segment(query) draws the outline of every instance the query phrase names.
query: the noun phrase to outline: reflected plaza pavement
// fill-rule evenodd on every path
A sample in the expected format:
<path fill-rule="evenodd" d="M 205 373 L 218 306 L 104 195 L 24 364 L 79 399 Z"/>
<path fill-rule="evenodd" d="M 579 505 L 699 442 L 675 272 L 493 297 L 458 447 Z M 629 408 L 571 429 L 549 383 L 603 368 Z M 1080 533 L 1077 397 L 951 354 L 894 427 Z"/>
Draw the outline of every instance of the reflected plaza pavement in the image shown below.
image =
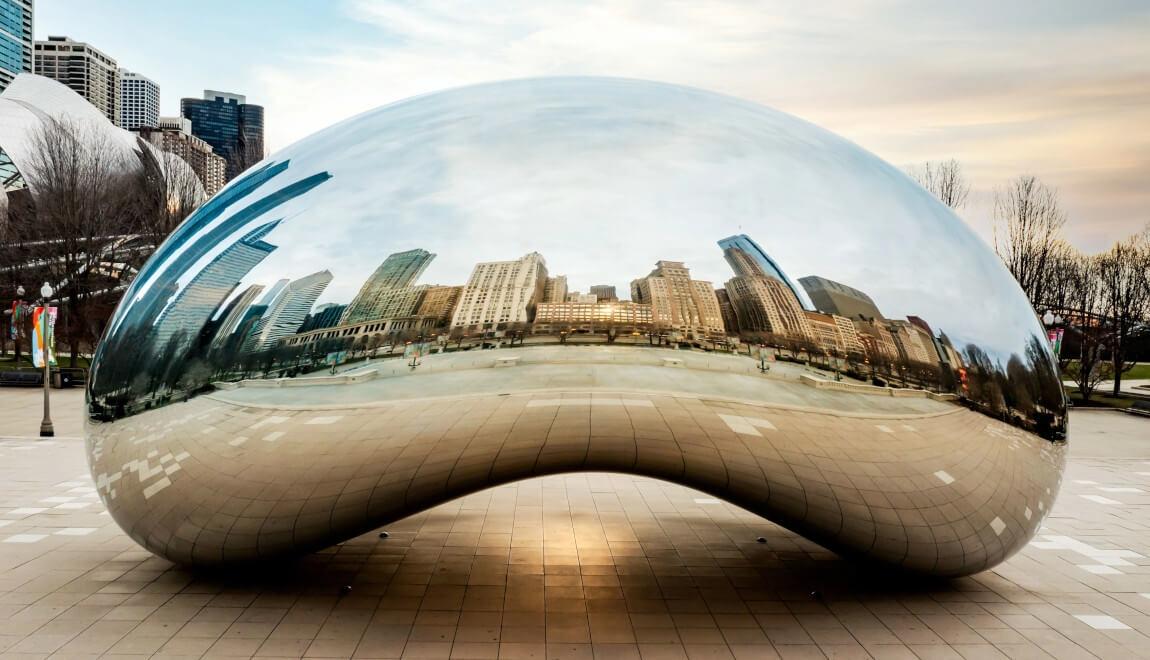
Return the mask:
<path fill-rule="evenodd" d="M 225 573 L 183 568 L 143 550 L 109 519 L 88 473 L 79 431 L 82 392 L 55 392 L 62 437 L 48 441 L 8 435 L 0 443 L 0 658 L 144 657 L 581 658 L 1113 658 L 1148 657 L 1150 647 L 1150 447 L 1136 441 L 1150 431 L 1150 422 L 1111 412 L 1074 412 L 1075 434 L 1061 494 L 1032 544 L 993 570 L 951 580 L 879 573 L 873 566 L 851 562 L 766 520 L 688 487 L 644 477 L 591 472 L 518 481 L 454 500 L 386 526 L 387 539 L 374 530 L 291 562 Z M 597 409 L 645 422 L 668 407 L 684 409 L 701 424 L 726 425 L 723 416 L 764 418 L 781 428 L 803 413 L 798 408 L 751 412 L 732 402 L 716 406 L 657 393 L 644 397 L 596 395 L 576 404 L 538 394 L 498 404 L 555 421 Z M 271 443 L 256 435 L 248 443 L 291 444 L 300 429 L 335 434 L 340 422 L 306 423 L 352 413 L 268 411 L 275 388 L 240 388 L 215 395 L 235 408 L 196 420 L 198 400 L 162 408 L 205 430 L 225 425 L 227 414 L 287 418 L 259 430 L 284 433 Z M 930 401 L 890 399 L 869 423 L 890 428 L 895 442 L 914 442 L 902 425 L 958 424 L 964 412 L 932 417 Z M 35 405 L 10 406 L 5 434 L 36 427 L 40 414 Z M 440 414 L 472 414 L 458 405 L 438 407 Z M 15 401 L 22 391 L 4 391 L 3 401 Z M 766 437 L 771 429 L 751 426 Z"/>

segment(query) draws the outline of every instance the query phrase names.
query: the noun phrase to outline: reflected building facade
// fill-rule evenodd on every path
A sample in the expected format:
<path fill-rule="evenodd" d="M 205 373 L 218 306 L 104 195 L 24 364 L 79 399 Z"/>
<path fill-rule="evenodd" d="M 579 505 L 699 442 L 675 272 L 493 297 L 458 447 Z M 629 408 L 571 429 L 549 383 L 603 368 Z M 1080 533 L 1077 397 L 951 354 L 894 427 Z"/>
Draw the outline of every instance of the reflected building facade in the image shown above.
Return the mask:
<path fill-rule="evenodd" d="M 545 260 L 538 252 L 532 252 L 514 261 L 489 262 L 476 265 L 462 291 L 451 325 L 458 328 L 473 328 L 481 330 L 495 329 L 499 324 L 516 324 L 527 323 L 533 319 L 536 305 L 541 299 L 545 291 L 548 275 Z"/>
<path fill-rule="evenodd" d="M 632 301 L 651 305 L 652 323 L 656 328 L 683 333 L 689 337 L 721 336 L 726 333 L 715 291 L 710 282 L 691 279 L 689 269 L 681 261 L 657 261 L 656 267 L 649 275 L 631 282 Z"/>
<path fill-rule="evenodd" d="M 866 294 L 852 287 L 819 276 L 807 276 L 799 280 L 817 310 L 853 319 L 880 319 L 884 318 L 872 299 Z"/>

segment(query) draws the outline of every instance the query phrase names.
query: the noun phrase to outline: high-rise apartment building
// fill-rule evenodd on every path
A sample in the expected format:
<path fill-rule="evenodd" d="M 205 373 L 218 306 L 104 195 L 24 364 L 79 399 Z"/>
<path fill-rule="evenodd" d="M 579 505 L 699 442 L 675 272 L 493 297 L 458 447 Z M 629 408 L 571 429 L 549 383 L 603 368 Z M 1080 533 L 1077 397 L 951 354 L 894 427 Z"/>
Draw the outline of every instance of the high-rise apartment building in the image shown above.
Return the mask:
<path fill-rule="evenodd" d="M 646 277 L 631 281 L 632 301 L 651 305 L 653 324 L 659 327 L 676 330 L 698 337 L 726 334 L 718 300 L 711 282 L 690 279 L 689 269 L 681 262 L 659 261 L 653 271 Z"/>
<path fill-rule="evenodd" d="M 290 282 L 284 287 L 257 324 L 249 341 L 250 349 L 261 350 L 272 348 L 279 339 L 295 334 L 304 322 L 316 300 L 333 278 L 331 271 L 323 270 Z"/>
<path fill-rule="evenodd" d="M 346 306 L 334 303 L 328 303 L 318 306 L 305 320 L 299 329 L 297 333 L 304 333 L 316 330 L 332 327 L 338 325 Z"/>
<path fill-rule="evenodd" d="M 850 320 L 840 316 L 809 311 L 803 311 L 815 336 L 810 339 L 824 349 L 836 351 L 840 356 L 863 353 L 863 346 L 853 325 Z"/>
<path fill-rule="evenodd" d="M 120 68 L 119 72 L 120 80 L 120 113 L 116 123 L 121 128 L 129 130 L 141 127 L 158 127 L 160 118 L 160 88 L 158 84 L 143 75 Z"/>
<path fill-rule="evenodd" d="M 212 343 L 213 349 L 221 346 L 238 330 L 254 305 L 258 296 L 265 289 L 264 285 L 258 284 L 252 284 L 232 300 L 222 313 Z"/>
<path fill-rule="evenodd" d="M 192 122 L 192 133 L 212 146 L 215 152 L 226 160 L 226 181 L 231 180 L 264 157 L 264 110 L 262 106 L 246 103 L 246 96 L 205 89 L 203 99 L 185 98 L 181 100 L 181 115 Z"/>
<path fill-rule="evenodd" d="M 450 322 L 455 309 L 463 290 L 463 286 L 429 286 L 424 292 L 419 305 L 415 313 L 416 316 L 435 318 L 437 326 L 445 325 Z"/>
<path fill-rule="evenodd" d="M 863 319 L 884 319 L 874 302 L 866 293 L 835 281 L 817 276 L 807 276 L 798 280 L 809 295 L 812 302 L 818 311 L 846 317 L 852 320 Z"/>
<path fill-rule="evenodd" d="M 547 277 L 547 271 L 545 261 L 540 253 L 532 252 L 514 261 L 480 263 L 475 266 L 461 295 L 452 320 L 452 327 L 491 329 L 501 323 L 525 323 L 533 320 L 536 304 L 543 298 Z"/>
<path fill-rule="evenodd" d="M 145 126 L 134 129 L 143 138 L 161 150 L 177 155 L 187 163 L 199 178 L 209 196 L 219 191 L 225 183 L 225 160 L 214 152 L 209 144 L 191 134 L 191 122 L 181 117 L 160 117 L 155 126 Z"/>
<path fill-rule="evenodd" d="M 21 73 L 34 73 L 33 23 L 33 0 L 0 0 L 0 93 L 4 90 L 14 77 Z"/>
<path fill-rule="evenodd" d="M 558 275 L 553 277 L 548 277 L 546 283 L 542 301 L 540 302 L 563 302 L 567 300 L 568 290 L 568 286 L 567 277 L 563 275 Z"/>
<path fill-rule="evenodd" d="M 414 283 L 437 255 L 422 249 L 415 249 L 389 255 L 363 284 L 359 292 L 348 306 L 341 321 L 342 324 L 352 324 L 366 321 L 414 314 L 419 298 L 427 287 L 413 287 Z"/>
<path fill-rule="evenodd" d="M 773 278 L 783 283 L 792 293 L 803 309 L 814 309 L 802 288 L 796 286 L 772 258 L 758 244 L 745 234 L 739 234 L 718 241 L 718 245 L 723 249 L 725 259 L 736 275 L 741 277 L 762 276 Z"/>
<path fill-rule="evenodd" d="M 816 341 L 816 336 L 798 300 L 784 282 L 774 277 L 759 275 L 735 277 L 727 281 L 725 288 L 732 302 L 741 332 L 768 332 L 801 340 Z"/>
<path fill-rule="evenodd" d="M 598 300 L 596 296 L 591 293 L 586 294 L 577 291 L 573 292 L 569 292 L 566 297 L 566 302 L 577 303 L 596 303 Z"/>
<path fill-rule="evenodd" d="M 111 122 L 118 123 L 120 115 L 120 74 L 116 61 L 89 44 L 75 41 L 65 36 L 49 36 L 47 41 L 34 41 L 35 61 L 35 73 L 55 80 L 67 86 L 98 108 Z"/>

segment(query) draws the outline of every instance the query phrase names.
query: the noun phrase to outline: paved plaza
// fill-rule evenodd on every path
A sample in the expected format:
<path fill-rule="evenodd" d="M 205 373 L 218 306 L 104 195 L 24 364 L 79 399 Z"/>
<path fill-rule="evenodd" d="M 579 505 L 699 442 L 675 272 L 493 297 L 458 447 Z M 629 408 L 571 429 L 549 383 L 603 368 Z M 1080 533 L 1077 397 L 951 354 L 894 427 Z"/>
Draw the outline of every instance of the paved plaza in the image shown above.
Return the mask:
<path fill-rule="evenodd" d="M 844 560 L 757 516 L 688 488 L 644 478 L 595 473 L 545 477 L 483 491 L 387 526 L 388 538 L 369 533 L 291 564 L 271 564 L 241 573 L 192 572 L 153 556 L 128 539 L 104 511 L 84 462 L 81 391 L 53 391 L 58 438 L 38 440 L 39 390 L 0 390 L 0 611 L 0 657 L 77 657 L 643 658 L 1150 658 L 1150 420 L 1109 411 L 1076 411 L 1072 416 L 1071 456 L 1061 495 L 1038 537 L 1026 549 L 992 571 L 956 580 L 931 580 L 884 573 Z"/>

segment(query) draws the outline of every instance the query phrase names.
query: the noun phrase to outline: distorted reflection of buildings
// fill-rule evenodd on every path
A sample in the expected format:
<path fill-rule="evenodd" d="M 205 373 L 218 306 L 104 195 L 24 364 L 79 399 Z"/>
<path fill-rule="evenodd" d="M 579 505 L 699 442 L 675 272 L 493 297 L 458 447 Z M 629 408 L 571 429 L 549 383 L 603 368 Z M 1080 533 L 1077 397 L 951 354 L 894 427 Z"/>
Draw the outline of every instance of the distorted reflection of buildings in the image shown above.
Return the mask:
<path fill-rule="evenodd" d="M 589 289 L 590 293 L 595 295 L 598 301 L 603 302 L 611 302 L 618 301 L 615 285 L 592 285 Z"/>
<path fill-rule="evenodd" d="M 502 323 L 527 323 L 533 319 L 535 306 L 544 294 L 548 277 L 545 260 L 538 252 L 532 252 L 517 260 L 480 263 L 475 266 L 460 296 L 458 305 L 451 323 L 452 327 L 488 329 Z"/>
<path fill-rule="evenodd" d="M 652 312 L 652 323 L 660 328 L 681 333 L 688 337 L 703 338 L 710 336 L 725 336 L 725 329 L 718 300 L 711 282 L 691 279 L 689 269 L 680 261 L 658 261 L 654 270 L 648 276 L 631 281 L 632 302 L 650 304 Z"/>
<path fill-rule="evenodd" d="M 353 324 L 376 319 L 410 315 L 414 312 L 423 290 L 413 286 L 415 282 L 436 256 L 421 248 L 389 255 L 363 284 L 359 292 L 348 306 L 342 320 L 342 324 Z"/>
<path fill-rule="evenodd" d="M 181 352 L 191 340 L 188 332 L 200 330 L 238 285 L 246 274 L 274 251 L 277 247 L 262 240 L 280 223 L 276 221 L 261 226 L 223 250 L 202 269 L 178 292 L 160 315 L 155 324 L 155 345 L 162 350 Z M 173 347 L 168 346 L 174 339 L 177 344 Z"/>
<path fill-rule="evenodd" d="M 557 276 L 547 278 L 541 302 L 555 303 L 567 301 L 568 291 L 567 277 L 564 275 L 555 275 Z"/>
<path fill-rule="evenodd" d="M 872 299 L 863 292 L 835 281 L 817 276 L 807 276 L 798 280 L 808 294 L 815 309 L 853 319 L 861 317 L 882 319 L 883 317 Z"/>
<path fill-rule="evenodd" d="M 548 303 L 540 303 L 537 308 L 533 329 L 533 333 L 588 332 L 602 331 L 625 332 L 640 332 L 650 328 L 652 324 L 652 305 L 625 301 L 593 301 L 581 300 L 575 301 Z"/>
<path fill-rule="evenodd" d="M 280 339 L 294 334 L 302 324 L 314 303 L 332 279 L 332 273 L 326 269 L 289 282 L 269 305 L 267 311 L 256 325 L 248 340 L 247 348 L 251 350 L 262 350 L 272 347 Z"/>

